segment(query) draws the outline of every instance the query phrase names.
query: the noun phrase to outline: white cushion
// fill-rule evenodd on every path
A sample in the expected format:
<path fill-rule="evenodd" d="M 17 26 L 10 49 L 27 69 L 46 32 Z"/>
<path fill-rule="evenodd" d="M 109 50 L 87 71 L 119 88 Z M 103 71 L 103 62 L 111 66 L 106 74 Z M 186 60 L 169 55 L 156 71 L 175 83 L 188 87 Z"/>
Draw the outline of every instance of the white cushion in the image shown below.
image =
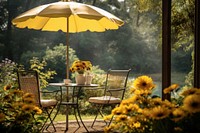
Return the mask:
<path fill-rule="evenodd" d="M 55 106 L 57 104 L 57 100 L 52 99 L 48 100 L 42 99 L 41 102 L 42 107 L 46 107 Z"/>
<path fill-rule="evenodd" d="M 109 96 L 104 96 L 100 97 L 90 97 L 89 100 L 90 103 L 103 104 L 117 104 L 121 102 L 120 98 L 117 98 Z"/>

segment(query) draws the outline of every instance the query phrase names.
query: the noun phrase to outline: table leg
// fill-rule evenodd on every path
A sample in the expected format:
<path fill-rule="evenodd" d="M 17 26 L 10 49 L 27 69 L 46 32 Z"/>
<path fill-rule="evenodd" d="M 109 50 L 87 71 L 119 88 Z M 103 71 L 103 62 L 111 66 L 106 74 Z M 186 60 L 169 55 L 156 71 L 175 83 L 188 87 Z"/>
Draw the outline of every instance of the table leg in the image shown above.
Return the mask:
<path fill-rule="evenodd" d="M 83 87 L 79 87 L 77 99 L 77 112 L 80 120 L 86 131 L 89 132 L 82 119 L 79 108 L 79 95 L 81 91 L 81 88 Z"/>
<path fill-rule="evenodd" d="M 65 132 L 68 131 L 68 120 L 69 122 L 68 117 L 68 112 L 69 114 L 68 110 L 69 112 L 68 107 L 67 105 L 66 108 L 66 128 Z M 68 103 L 69 101 L 69 96 L 68 98 L 69 94 L 69 89 L 70 88 L 66 87 L 66 99 Z"/>

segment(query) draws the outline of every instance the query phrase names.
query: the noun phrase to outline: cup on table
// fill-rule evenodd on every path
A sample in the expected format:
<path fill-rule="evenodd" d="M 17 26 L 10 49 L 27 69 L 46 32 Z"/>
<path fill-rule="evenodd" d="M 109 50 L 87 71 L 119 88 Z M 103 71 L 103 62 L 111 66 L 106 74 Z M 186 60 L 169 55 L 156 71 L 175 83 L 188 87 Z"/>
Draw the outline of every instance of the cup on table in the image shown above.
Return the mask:
<path fill-rule="evenodd" d="M 63 80 L 65 85 L 66 84 L 67 84 L 71 83 L 71 80 L 69 79 L 65 79 Z"/>

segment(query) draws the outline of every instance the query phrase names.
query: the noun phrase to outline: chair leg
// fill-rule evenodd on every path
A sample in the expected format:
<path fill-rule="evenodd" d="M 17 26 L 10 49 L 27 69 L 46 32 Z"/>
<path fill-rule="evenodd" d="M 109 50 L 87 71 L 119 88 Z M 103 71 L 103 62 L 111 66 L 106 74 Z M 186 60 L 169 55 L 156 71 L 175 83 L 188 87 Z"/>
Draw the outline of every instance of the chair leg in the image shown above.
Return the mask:
<path fill-rule="evenodd" d="M 55 115 L 54 116 L 52 120 L 51 121 L 50 119 L 50 124 L 48 124 L 47 128 L 46 126 L 46 131 L 48 129 L 51 124 L 52 124 L 55 132 L 56 132 L 56 129 L 53 123 L 53 122 L 55 119 L 60 109 L 60 104 L 59 104 Z M 56 106 L 51 110 L 50 114 L 51 116 L 51 114 L 55 108 Z M 49 118 L 51 119 L 51 117 Z"/>
<path fill-rule="evenodd" d="M 51 119 L 51 114 L 55 108 L 55 105 L 51 110 L 49 113 L 48 109 L 44 108 L 44 110 L 47 114 L 47 118 L 44 123 L 41 129 L 41 131 L 45 131 L 43 130 L 46 129 L 46 131 L 51 124 L 52 124 L 53 128 L 54 128 L 54 132 L 56 132 L 56 129 L 53 123 L 53 122 L 55 118 L 55 115 L 53 119 Z M 45 124 L 46 124 L 49 118 L 50 122 L 46 127 L 46 128 L 45 129 Z M 56 114 L 57 116 L 57 113 Z"/>
<path fill-rule="evenodd" d="M 94 122 L 95 123 L 98 116 L 99 113 L 103 119 L 104 116 L 101 110 L 105 107 L 102 105 L 97 105 L 97 113 L 91 126 L 92 128 L 94 126 Z M 107 122 L 104 120 L 104 121 L 106 124 L 107 126 Z"/>
<path fill-rule="evenodd" d="M 114 117 L 114 114 L 108 124 L 109 127 Z"/>
<path fill-rule="evenodd" d="M 99 111 L 97 111 L 97 113 L 91 126 L 92 128 L 94 126 L 94 122 L 95 123 L 99 113 Z"/>

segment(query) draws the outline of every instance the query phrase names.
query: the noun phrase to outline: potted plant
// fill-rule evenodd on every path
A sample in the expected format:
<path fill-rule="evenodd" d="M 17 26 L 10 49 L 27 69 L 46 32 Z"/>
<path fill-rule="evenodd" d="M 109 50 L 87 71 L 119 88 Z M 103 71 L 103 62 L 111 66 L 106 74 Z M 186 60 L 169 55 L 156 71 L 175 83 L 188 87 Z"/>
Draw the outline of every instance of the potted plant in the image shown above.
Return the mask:
<path fill-rule="evenodd" d="M 90 70 L 92 69 L 92 65 L 90 61 L 86 61 L 76 60 L 78 61 L 74 61 L 70 69 L 71 72 L 76 73 L 77 73 L 75 77 L 76 83 L 79 84 L 86 84 L 86 80 L 88 85 L 89 81 L 89 80 L 93 79 L 89 76 L 91 76 Z"/>

